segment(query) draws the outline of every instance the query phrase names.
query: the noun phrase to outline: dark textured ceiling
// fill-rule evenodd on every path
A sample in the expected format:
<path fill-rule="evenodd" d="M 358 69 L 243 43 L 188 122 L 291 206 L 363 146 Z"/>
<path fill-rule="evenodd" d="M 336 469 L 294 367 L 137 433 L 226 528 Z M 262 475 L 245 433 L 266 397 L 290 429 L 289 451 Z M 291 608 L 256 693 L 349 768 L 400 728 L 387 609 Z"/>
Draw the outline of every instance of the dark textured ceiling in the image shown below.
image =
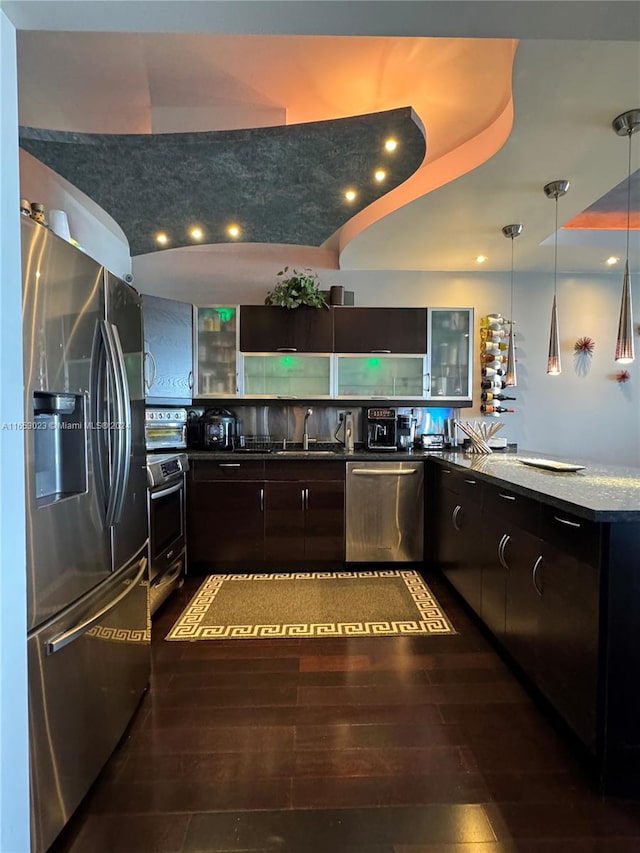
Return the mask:
<path fill-rule="evenodd" d="M 226 227 L 235 222 L 242 228 L 241 241 L 248 242 L 320 245 L 353 215 L 407 179 L 421 165 L 427 150 L 423 131 L 410 106 L 399 109 L 336 120 L 246 130 L 158 134 L 86 134 L 21 127 L 20 146 L 55 171 L 99 204 L 123 228 L 133 256 L 195 243 L 187 231 L 198 224 L 204 233 L 203 243 L 230 242 Z M 396 152 L 387 152 L 383 144 L 389 136 L 399 140 Z M 159 230 L 170 236 L 166 247 L 159 246 L 153 237 Z M 346 202 L 344 192 L 352 186 L 358 192 L 355 202 Z M 376 182 L 373 172 L 381 167 L 388 175 L 383 183 Z"/>

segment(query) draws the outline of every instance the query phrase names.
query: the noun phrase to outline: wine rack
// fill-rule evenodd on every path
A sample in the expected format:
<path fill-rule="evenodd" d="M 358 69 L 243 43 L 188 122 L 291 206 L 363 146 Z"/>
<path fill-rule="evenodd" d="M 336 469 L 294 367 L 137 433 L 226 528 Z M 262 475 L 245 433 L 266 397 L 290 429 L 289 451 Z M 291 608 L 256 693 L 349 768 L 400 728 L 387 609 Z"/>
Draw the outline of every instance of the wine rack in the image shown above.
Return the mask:
<path fill-rule="evenodd" d="M 511 394 L 512 388 L 505 384 L 509 351 L 509 343 L 510 321 L 506 320 L 499 314 L 488 314 L 480 319 L 481 400 L 480 404 L 481 412 L 485 416 L 499 417 L 503 414 L 516 411 L 510 405 L 516 398 Z"/>

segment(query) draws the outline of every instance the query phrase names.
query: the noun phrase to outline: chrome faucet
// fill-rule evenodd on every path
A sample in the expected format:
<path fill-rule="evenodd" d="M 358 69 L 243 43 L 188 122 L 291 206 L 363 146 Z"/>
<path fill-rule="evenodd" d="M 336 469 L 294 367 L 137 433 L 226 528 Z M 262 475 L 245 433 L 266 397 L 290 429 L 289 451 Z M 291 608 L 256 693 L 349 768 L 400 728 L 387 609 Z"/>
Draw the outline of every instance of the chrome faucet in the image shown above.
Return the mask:
<path fill-rule="evenodd" d="M 352 412 L 349 411 L 345 413 L 344 427 L 345 449 L 347 453 L 354 453 L 354 433 L 353 416 Z"/>
<path fill-rule="evenodd" d="M 303 450 L 308 450 L 309 442 L 309 436 L 307 431 L 308 427 L 308 419 L 313 412 L 312 408 L 308 408 L 305 414 L 304 419 L 303 445 Z"/>

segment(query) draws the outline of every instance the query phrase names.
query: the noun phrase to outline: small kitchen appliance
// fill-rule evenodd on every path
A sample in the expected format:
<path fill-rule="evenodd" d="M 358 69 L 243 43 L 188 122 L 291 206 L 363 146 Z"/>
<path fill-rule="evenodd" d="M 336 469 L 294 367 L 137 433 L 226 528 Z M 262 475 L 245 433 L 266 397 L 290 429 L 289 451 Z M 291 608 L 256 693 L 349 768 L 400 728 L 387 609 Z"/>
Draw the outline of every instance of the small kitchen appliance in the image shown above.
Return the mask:
<path fill-rule="evenodd" d="M 413 416 L 405 414 L 399 414 L 397 417 L 397 445 L 399 450 L 406 451 L 412 450 L 414 446 L 415 436 L 415 429 L 417 421 Z"/>
<path fill-rule="evenodd" d="M 371 408 L 367 410 L 367 449 L 373 451 L 388 451 L 392 452 L 397 450 L 397 446 L 396 413 L 394 409 L 380 408 Z"/>
<path fill-rule="evenodd" d="M 178 450 L 185 449 L 187 445 L 187 411 L 183 408 L 169 408 L 145 407 L 145 444 L 148 452 L 156 452 L 168 450 Z"/>
<path fill-rule="evenodd" d="M 226 409 L 206 409 L 202 417 L 202 436 L 204 449 L 229 451 L 233 450 L 234 440 L 237 434 L 237 420 L 234 414 Z"/>

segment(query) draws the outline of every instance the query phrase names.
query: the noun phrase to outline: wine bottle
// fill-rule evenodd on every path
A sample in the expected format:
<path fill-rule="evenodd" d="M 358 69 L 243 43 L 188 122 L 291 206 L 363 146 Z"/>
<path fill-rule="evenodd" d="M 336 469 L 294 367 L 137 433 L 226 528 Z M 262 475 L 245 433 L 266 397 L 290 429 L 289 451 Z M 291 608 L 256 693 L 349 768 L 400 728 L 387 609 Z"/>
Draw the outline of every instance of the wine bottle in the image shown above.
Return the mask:
<path fill-rule="evenodd" d="M 486 340 L 495 339 L 499 339 L 503 337 L 507 334 L 505 330 L 501 328 L 481 328 L 481 338 Z"/>
<path fill-rule="evenodd" d="M 516 411 L 511 408 L 482 404 L 481 407 L 481 411 L 488 414 L 505 413 L 513 413 Z"/>
<path fill-rule="evenodd" d="M 490 392 L 499 391 L 506 387 L 503 380 L 498 379 L 483 379 L 480 384 L 482 389 L 492 391 Z"/>
<path fill-rule="evenodd" d="M 516 400 L 517 398 L 505 395 L 501 393 L 495 393 L 491 391 L 483 391 L 481 395 L 482 399 L 488 402 L 494 400 L 502 401 L 509 400 Z"/>
<path fill-rule="evenodd" d="M 481 353 L 481 360 L 485 362 L 492 362 L 496 361 L 506 363 L 507 359 L 507 356 L 489 352 L 486 353 Z"/>
<path fill-rule="evenodd" d="M 495 368 L 488 365 L 482 366 L 481 372 L 483 377 L 491 377 L 500 376 L 504 375 L 505 371 L 499 367 Z"/>

